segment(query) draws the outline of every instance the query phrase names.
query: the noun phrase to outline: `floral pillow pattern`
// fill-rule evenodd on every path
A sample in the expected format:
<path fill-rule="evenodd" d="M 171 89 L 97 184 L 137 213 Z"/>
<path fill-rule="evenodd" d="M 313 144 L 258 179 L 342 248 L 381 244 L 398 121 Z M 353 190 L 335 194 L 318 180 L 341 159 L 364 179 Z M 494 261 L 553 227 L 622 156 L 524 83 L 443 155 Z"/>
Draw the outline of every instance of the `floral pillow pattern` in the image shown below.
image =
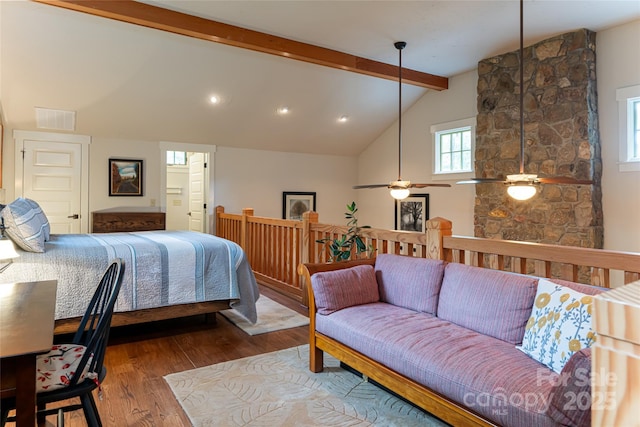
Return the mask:
<path fill-rule="evenodd" d="M 595 340 L 595 334 L 592 330 L 592 296 L 584 294 L 540 278 L 531 315 L 527 323 L 522 345 L 517 348 L 559 374 L 572 355 L 581 349 L 590 347 Z"/>
<path fill-rule="evenodd" d="M 44 392 L 59 389 L 68 386 L 76 371 L 85 352 L 86 347 L 74 344 L 61 344 L 59 345 L 54 345 L 48 353 L 37 356 L 36 392 Z M 85 371 L 81 375 L 80 381 L 85 377 L 92 358 L 90 357 L 85 367 Z"/>

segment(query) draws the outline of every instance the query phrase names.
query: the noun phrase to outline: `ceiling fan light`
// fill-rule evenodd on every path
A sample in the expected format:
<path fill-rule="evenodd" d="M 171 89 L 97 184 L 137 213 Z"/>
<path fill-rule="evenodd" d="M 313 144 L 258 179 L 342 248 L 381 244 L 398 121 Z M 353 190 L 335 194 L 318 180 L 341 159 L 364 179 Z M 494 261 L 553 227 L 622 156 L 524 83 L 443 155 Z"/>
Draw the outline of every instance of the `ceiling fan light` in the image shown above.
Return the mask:
<path fill-rule="evenodd" d="M 507 181 L 518 182 L 522 182 L 526 181 L 532 183 L 536 181 L 538 177 L 534 174 L 515 174 L 511 175 L 507 175 Z"/>
<path fill-rule="evenodd" d="M 409 196 L 410 192 L 411 191 L 407 188 L 393 188 L 390 190 L 390 194 L 394 199 L 398 200 L 402 200 L 405 199 Z"/>
<path fill-rule="evenodd" d="M 531 184 L 524 183 L 515 184 L 509 185 L 507 189 L 507 193 L 514 199 L 522 201 L 527 200 L 531 198 L 536 194 L 537 190 L 535 186 Z"/>

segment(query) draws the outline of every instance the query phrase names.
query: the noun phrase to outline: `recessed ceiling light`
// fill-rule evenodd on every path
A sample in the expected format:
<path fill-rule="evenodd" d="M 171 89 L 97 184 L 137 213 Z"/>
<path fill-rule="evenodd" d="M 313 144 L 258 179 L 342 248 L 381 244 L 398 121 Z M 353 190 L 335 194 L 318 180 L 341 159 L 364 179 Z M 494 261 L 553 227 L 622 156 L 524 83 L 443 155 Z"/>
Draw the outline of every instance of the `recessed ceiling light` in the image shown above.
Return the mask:
<path fill-rule="evenodd" d="M 288 107 L 284 106 L 277 109 L 277 113 L 281 115 L 285 115 L 289 113 L 290 111 L 290 109 Z"/>
<path fill-rule="evenodd" d="M 338 122 L 343 123 L 347 122 L 349 120 L 348 116 L 344 115 L 343 115 L 338 118 Z"/>
<path fill-rule="evenodd" d="M 222 101 L 221 97 L 217 95 L 211 95 L 209 99 L 210 102 L 215 105 L 216 104 L 220 104 Z"/>

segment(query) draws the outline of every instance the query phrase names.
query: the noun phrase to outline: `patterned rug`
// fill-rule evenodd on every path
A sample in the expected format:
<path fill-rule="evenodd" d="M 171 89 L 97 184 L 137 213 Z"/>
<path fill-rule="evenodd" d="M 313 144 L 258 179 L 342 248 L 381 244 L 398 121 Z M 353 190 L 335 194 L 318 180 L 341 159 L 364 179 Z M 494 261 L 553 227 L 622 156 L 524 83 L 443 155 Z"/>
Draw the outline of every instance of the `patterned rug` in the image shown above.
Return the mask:
<path fill-rule="evenodd" d="M 256 307 L 258 319 L 257 324 L 252 324 L 236 311 L 232 309 L 219 312 L 230 321 L 250 335 L 256 335 L 279 330 L 292 328 L 309 324 L 308 318 L 274 301 L 263 295 L 261 295 L 256 303 Z"/>
<path fill-rule="evenodd" d="M 314 374 L 308 370 L 308 345 L 288 349 L 168 375 L 164 377 L 194 426 L 198 427 L 211 426 L 333 426 L 382 426 L 415 427 L 446 426 L 444 423 L 341 368 L 338 361 L 325 354 L 325 368 L 322 373 Z"/>

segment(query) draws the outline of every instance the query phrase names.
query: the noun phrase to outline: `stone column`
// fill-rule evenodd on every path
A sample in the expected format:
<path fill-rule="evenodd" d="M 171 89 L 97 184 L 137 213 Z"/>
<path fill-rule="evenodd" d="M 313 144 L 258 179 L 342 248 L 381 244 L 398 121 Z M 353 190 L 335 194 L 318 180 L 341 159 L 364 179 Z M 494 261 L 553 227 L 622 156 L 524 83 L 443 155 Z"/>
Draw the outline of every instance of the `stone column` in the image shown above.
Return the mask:
<path fill-rule="evenodd" d="M 583 29 L 551 38 L 524 49 L 524 62 L 525 172 L 546 176 L 562 176 L 593 180 L 594 185 L 541 185 L 535 198 L 523 202 L 512 199 L 507 195 L 505 185 L 498 183 L 476 185 L 475 219 L 475 236 L 480 237 L 547 243 L 594 248 L 603 248 L 603 224 L 600 180 L 602 171 L 597 108 L 595 46 L 595 32 Z M 519 172 L 520 147 L 519 122 L 519 50 L 480 61 L 478 68 L 478 111 L 476 137 L 475 162 L 477 177 L 500 178 Z"/>

